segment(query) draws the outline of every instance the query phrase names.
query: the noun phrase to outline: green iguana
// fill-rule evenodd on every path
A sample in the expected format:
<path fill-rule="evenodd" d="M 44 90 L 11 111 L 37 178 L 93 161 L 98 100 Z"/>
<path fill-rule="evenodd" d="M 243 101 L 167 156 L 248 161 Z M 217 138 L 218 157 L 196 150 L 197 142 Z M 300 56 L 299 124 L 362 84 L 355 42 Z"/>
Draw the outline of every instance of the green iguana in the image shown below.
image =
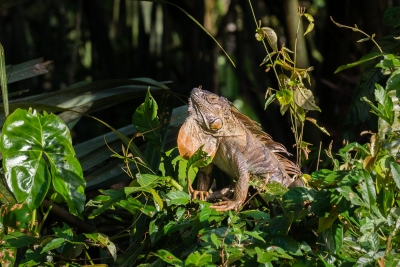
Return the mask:
<path fill-rule="evenodd" d="M 180 129 L 178 137 L 178 148 L 181 155 L 188 160 L 203 144 L 203 149 L 212 159 L 212 163 L 205 167 L 200 168 L 197 177 L 197 190 L 193 190 L 190 185 L 189 189 L 193 198 L 207 199 L 210 195 L 208 191 L 211 185 L 211 173 L 213 164 L 235 180 L 233 198 L 221 197 L 223 201 L 215 203 L 210 207 L 219 211 L 236 210 L 246 201 L 250 179 L 261 179 L 266 183 L 276 181 L 288 187 L 294 181 L 288 174 L 299 174 L 300 170 L 296 165 L 278 153 L 284 153 L 289 154 L 282 144 L 274 142 L 268 134 L 262 131 L 260 125 L 241 113 L 225 98 L 199 88 L 194 88 L 191 93 L 189 101 L 189 116 Z"/>

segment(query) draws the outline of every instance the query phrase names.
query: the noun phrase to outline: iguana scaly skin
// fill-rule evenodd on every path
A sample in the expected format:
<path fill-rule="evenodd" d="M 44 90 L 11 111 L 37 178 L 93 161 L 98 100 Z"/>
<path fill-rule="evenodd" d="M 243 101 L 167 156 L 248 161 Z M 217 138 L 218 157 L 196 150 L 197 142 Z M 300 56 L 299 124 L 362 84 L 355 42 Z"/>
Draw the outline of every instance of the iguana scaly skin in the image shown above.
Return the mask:
<path fill-rule="evenodd" d="M 300 174 L 298 167 L 277 152 L 288 153 L 284 146 L 273 141 L 269 135 L 262 131 L 260 125 L 241 113 L 225 98 L 199 88 L 194 88 L 189 99 L 189 116 L 181 127 L 178 137 L 178 148 L 181 155 L 188 160 L 203 144 L 203 149 L 212 159 L 212 163 L 205 167 L 199 169 L 197 176 L 197 190 L 190 189 L 193 198 L 199 197 L 204 200 L 209 196 L 208 192 L 211 182 L 210 175 L 214 164 L 236 181 L 234 185 L 234 194 L 232 200 L 222 196 L 223 201 L 215 203 L 211 207 L 219 211 L 236 210 L 245 202 L 248 191 L 248 187 L 250 179 L 262 179 L 265 183 L 276 181 L 288 187 L 294 180 L 287 174 Z"/>

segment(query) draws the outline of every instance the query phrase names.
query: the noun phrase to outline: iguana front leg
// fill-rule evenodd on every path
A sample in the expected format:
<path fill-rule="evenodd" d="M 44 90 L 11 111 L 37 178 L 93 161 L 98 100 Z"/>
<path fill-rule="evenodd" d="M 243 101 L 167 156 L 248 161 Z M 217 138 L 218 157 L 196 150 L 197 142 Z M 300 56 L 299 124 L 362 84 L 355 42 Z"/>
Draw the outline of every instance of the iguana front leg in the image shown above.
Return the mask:
<path fill-rule="evenodd" d="M 208 191 L 210 187 L 211 175 L 213 165 L 211 162 L 210 164 L 204 167 L 199 168 L 199 170 L 196 176 L 197 182 L 197 190 L 194 190 L 191 186 L 190 188 L 192 196 L 193 199 L 198 198 L 199 198 L 204 201 L 210 195 Z"/>
<path fill-rule="evenodd" d="M 223 197 L 224 201 L 213 204 L 210 208 L 214 208 L 218 211 L 224 211 L 233 210 L 237 211 L 240 206 L 245 202 L 248 191 L 249 175 L 246 161 L 242 153 L 237 149 L 232 149 L 232 156 L 231 161 L 232 167 L 238 170 L 238 177 L 234 189 L 234 195 L 233 199 L 228 199 L 230 198 Z"/>

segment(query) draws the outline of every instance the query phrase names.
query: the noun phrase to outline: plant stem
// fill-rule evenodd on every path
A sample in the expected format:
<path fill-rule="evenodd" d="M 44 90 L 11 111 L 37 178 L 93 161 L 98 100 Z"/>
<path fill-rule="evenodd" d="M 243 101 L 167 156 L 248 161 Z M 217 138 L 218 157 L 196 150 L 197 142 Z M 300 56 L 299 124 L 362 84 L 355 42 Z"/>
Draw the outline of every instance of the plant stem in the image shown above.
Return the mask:
<path fill-rule="evenodd" d="M 355 27 L 348 26 L 344 25 L 338 23 L 333 20 L 332 16 L 330 16 L 331 21 L 336 25 L 336 26 L 350 29 L 354 31 L 357 31 L 368 37 L 377 47 L 382 54 L 383 52 L 381 48 L 378 44 L 374 39 L 374 38 L 369 35 L 363 31 L 358 28 L 357 26 Z"/>

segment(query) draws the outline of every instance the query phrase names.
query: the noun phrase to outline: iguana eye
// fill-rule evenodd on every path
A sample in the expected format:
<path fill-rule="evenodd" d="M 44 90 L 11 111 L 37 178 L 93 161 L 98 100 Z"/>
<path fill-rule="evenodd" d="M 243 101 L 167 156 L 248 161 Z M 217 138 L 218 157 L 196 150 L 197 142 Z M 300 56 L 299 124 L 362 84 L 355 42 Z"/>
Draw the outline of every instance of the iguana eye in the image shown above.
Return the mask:
<path fill-rule="evenodd" d="M 222 128 L 223 124 L 221 119 L 215 119 L 214 121 L 210 123 L 210 129 L 212 130 L 216 130 L 214 131 L 218 130 Z"/>
<path fill-rule="evenodd" d="M 219 99 L 219 97 L 215 95 L 208 95 L 207 98 L 208 101 L 212 103 L 217 103 Z"/>

